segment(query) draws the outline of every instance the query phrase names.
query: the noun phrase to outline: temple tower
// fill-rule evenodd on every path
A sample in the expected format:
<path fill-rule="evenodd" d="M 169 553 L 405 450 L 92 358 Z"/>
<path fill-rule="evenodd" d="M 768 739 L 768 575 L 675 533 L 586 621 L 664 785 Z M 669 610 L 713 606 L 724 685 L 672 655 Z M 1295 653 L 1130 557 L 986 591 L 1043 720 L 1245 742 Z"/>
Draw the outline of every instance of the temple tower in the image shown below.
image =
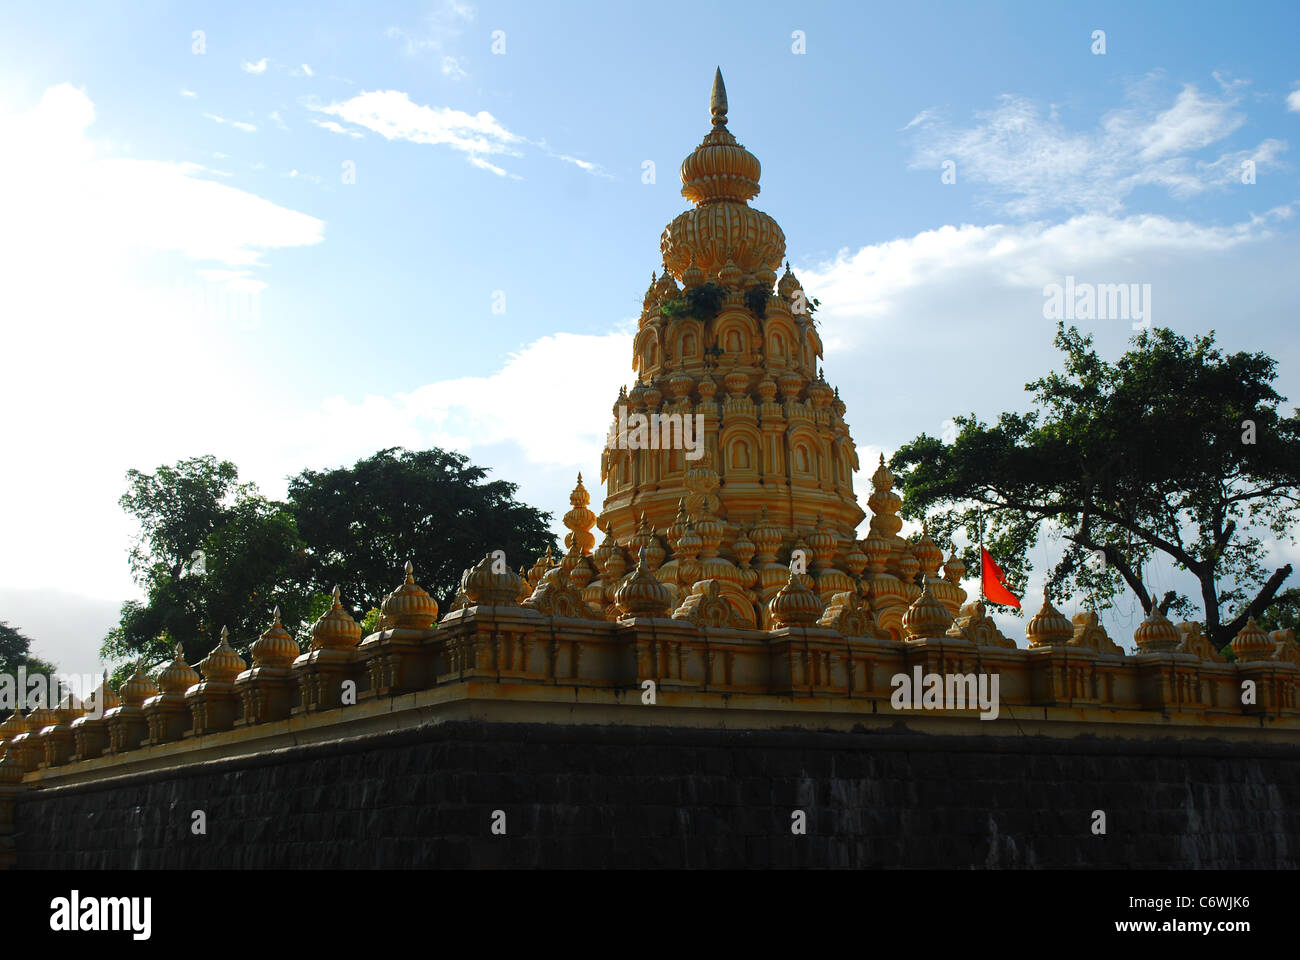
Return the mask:
<path fill-rule="evenodd" d="M 601 468 L 606 495 L 598 526 L 623 545 L 647 528 L 673 541 L 681 507 L 703 543 L 701 561 L 715 555 L 745 566 L 757 543 L 760 562 L 784 567 L 796 546 L 808 554 L 810 584 L 847 589 L 853 582 L 842 573 L 858 557 L 854 531 L 864 516 L 852 489 L 858 458 L 837 392 L 817 368 L 823 350 L 810 299 L 788 266 L 777 281 L 785 250 L 785 236 L 773 218 L 747 203 L 759 192 L 760 163 L 728 130 L 727 95 L 720 71 L 715 75 L 710 103 L 711 130 L 681 164 L 682 195 L 694 205 L 670 222 L 660 238 L 664 266 L 645 294 L 632 360 L 636 384 L 619 395 Z M 687 449 L 676 427 L 687 420 L 703 427 L 702 448 Z M 772 593 L 786 580 L 771 570 L 762 579 L 775 581 Z M 636 435 L 637 416 L 645 417 L 650 429 Z"/>

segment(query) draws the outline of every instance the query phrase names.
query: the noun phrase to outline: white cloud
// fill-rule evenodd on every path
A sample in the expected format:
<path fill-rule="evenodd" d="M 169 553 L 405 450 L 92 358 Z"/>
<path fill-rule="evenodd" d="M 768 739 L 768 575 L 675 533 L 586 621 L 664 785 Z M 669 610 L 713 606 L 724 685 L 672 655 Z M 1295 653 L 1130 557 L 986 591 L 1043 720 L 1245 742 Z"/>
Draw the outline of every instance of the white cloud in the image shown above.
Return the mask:
<path fill-rule="evenodd" d="M 256 125 L 247 122 L 228 119 L 216 114 L 205 112 L 203 115 L 207 118 L 219 124 L 228 124 L 245 132 L 256 132 Z"/>
<path fill-rule="evenodd" d="M 1082 132 L 1067 130 L 1054 110 L 1044 119 L 1038 105 L 1029 99 L 1005 94 L 992 110 L 977 113 L 975 125 L 959 129 L 940 119 L 934 110 L 923 110 L 907 125 L 916 139 L 914 168 L 937 168 L 946 160 L 955 162 L 958 180 L 984 185 L 1005 210 L 1015 216 L 1032 216 L 1058 209 L 1115 214 L 1122 211 L 1130 194 L 1141 185 L 1156 185 L 1181 198 L 1232 183 L 1239 177 L 1241 160 L 1254 159 L 1259 166 L 1277 165 L 1286 143 L 1268 138 L 1252 149 L 1230 151 L 1208 158 L 1197 153 L 1225 140 L 1245 124 L 1245 116 L 1238 108 L 1244 81 L 1220 81 L 1222 94 L 1210 97 L 1189 83 L 1169 103 L 1158 91 L 1153 77 L 1129 89 L 1124 106 L 1106 113 L 1095 130 Z"/>
<path fill-rule="evenodd" d="M 242 71 L 252 74 L 261 74 L 266 71 L 268 64 L 268 59 L 265 57 L 256 62 L 248 62 L 246 61 L 241 64 Z"/>
<path fill-rule="evenodd" d="M 329 131 L 340 134 L 344 134 L 354 138 L 362 138 L 364 135 L 358 131 L 348 130 L 338 123 L 334 121 L 330 121 L 314 120 L 313 122 L 318 126 Z"/>
<path fill-rule="evenodd" d="M 197 94 L 193 91 L 184 88 L 179 91 L 180 96 L 187 98 L 196 98 Z"/>
<path fill-rule="evenodd" d="M 471 114 L 448 107 L 435 107 L 413 103 L 406 92 L 392 90 L 364 92 L 345 101 L 311 108 L 381 134 L 387 139 L 448 146 L 467 155 L 470 164 L 503 177 L 521 178 L 486 158 L 490 156 L 523 156 L 521 146 L 532 146 L 544 151 L 548 156 L 573 165 L 594 176 L 613 179 L 599 164 L 552 151 L 544 140 L 534 141 L 508 130 L 487 111 Z M 316 121 L 318 125 L 335 132 L 359 136 L 336 123 Z"/>
<path fill-rule="evenodd" d="M 310 77 L 314 76 L 314 73 L 308 64 L 304 63 L 300 67 L 301 71 L 307 76 Z"/>
<path fill-rule="evenodd" d="M 0 551 L 0 583 L 10 590 L 62 587 L 118 602 L 133 594 L 124 553 L 133 531 L 118 505 L 126 469 L 234 447 L 258 418 L 256 395 L 265 390 L 246 368 L 248 331 L 257 325 L 256 295 L 265 285 L 267 256 L 279 248 L 309 246 L 323 240 L 323 222 L 229 185 L 203 178 L 196 165 L 112 156 L 91 138 L 96 109 L 87 94 L 65 83 L 47 90 L 37 105 L 24 113 L 0 116 L 0 128 L 15 149 L 0 150 L 0 182 L 23 184 L 23 190 L 6 193 L 0 224 L 0 315 L 24 320 L 0 325 L 8 372 L 0 381 L 0 409 L 26 412 L 5 421 L 6 442 L 32 453 L 32 468 L 0 473 L 0 503 L 23 508 L 0 510 L 0 541 L 23 549 Z M 100 637 L 87 635 L 82 641 L 92 656 Z M 160 270 L 176 279 L 171 285 L 154 282 Z"/>
<path fill-rule="evenodd" d="M 322 112 L 338 117 L 346 122 L 372 130 L 390 140 L 405 140 L 417 143 L 444 145 L 469 155 L 472 161 L 487 155 L 519 155 L 518 145 L 525 142 L 523 138 L 505 129 L 490 113 L 483 111 L 473 115 L 447 107 L 434 107 L 414 104 L 405 92 L 387 90 L 362 93 L 346 101 L 316 108 Z"/>
<path fill-rule="evenodd" d="M 1300 112 L 1300 88 L 1297 88 L 1288 95 L 1286 101 L 1288 110 L 1294 112 Z"/>
<path fill-rule="evenodd" d="M 280 130 L 288 131 L 289 129 L 286 124 L 285 124 L 277 109 L 268 115 L 268 119 L 272 120 Z"/>
<path fill-rule="evenodd" d="M 1042 326 L 1042 287 L 1068 276 L 1095 275 L 1096 282 L 1149 282 L 1158 264 L 1174 259 L 1195 259 L 1228 252 L 1242 245 L 1270 238 L 1275 222 L 1289 218 L 1292 210 L 1285 207 L 1231 226 L 1205 226 L 1155 215 L 1138 215 L 1120 218 L 1099 214 L 1079 215 L 1061 224 L 1044 223 L 945 226 L 909 237 L 840 252 L 834 260 L 804 270 L 800 277 L 809 291 L 826 305 L 817 313 L 828 352 L 861 345 L 908 322 L 910 304 L 943 291 L 971 290 L 972 304 L 929 332 L 935 334 L 968 326 L 973 305 L 1011 296 L 1023 305 L 1018 319 Z M 1001 323 L 1010 330 L 1018 325 L 1008 316 Z"/>

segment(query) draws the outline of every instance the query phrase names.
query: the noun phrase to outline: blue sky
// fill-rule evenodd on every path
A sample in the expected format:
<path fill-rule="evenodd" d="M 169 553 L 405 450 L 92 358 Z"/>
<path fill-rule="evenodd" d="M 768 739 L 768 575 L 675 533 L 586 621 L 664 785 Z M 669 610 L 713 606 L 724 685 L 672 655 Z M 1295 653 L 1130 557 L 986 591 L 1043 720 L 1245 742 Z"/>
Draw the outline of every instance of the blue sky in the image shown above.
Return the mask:
<path fill-rule="evenodd" d="M 10 372 L 0 386 L 10 450 L 26 465 L 0 480 L 0 611 L 68 669 L 85 669 L 130 584 L 125 556 L 131 529 L 116 504 L 126 471 L 209 452 L 231 459 L 273 496 L 298 469 L 346 463 L 386 445 L 451 445 L 520 484 L 525 500 L 562 514 L 576 469 L 596 476 L 610 402 L 631 376 L 629 336 L 665 224 L 683 208 L 676 167 L 708 129 L 707 99 L 714 66 L 722 65 L 730 98 L 730 129 L 764 164 L 759 206 L 782 224 L 794 270 L 821 303 L 827 378 L 840 386 L 864 465 L 956 413 L 1023 407 L 1023 386 L 1055 359 L 1041 291 L 1046 282 L 1151 283 L 1154 321 L 1189 334 L 1215 328 L 1226 347 L 1267 350 L 1281 361 L 1283 393 L 1297 396 L 1296 143 L 1300 142 L 1300 8 L 1293 4 L 955 4 L 441 3 L 341 5 L 9 3 L 0 19 L 0 341 Z M 1105 353 L 1122 351 L 1131 324 L 1111 319 L 1090 325 Z M 1119 612 L 1110 627 L 1126 642 L 1133 623 Z M 1105 54 L 1092 53 L 1094 30 L 1105 31 Z M 1255 163 L 1255 183 L 1240 182 L 1244 161 Z M 954 163 L 956 183 L 941 182 L 943 161 Z"/>

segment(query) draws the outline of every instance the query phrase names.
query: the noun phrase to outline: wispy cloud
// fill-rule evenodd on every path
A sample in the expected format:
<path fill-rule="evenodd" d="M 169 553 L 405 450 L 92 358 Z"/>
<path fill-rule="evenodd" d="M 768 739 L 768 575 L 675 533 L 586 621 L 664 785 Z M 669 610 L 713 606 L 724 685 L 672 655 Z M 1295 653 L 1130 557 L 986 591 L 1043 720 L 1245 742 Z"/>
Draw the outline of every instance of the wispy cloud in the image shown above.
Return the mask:
<path fill-rule="evenodd" d="M 451 108 L 416 104 L 402 90 L 366 91 L 346 101 L 311 107 L 316 111 L 335 116 L 347 123 L 376 132 L 388 139 L 446 146 L 468 155 L 469 162 L 479 168 L 503 177 L 519 178 L 488 157 L 521 157 L 526 146 L 535 147 L 553 158 L 573 165 L 594 176 L 613 179 L 599 164 L 551 150 L 545 140 L 534 141 L 508 130 L 490 113 L 483 111 L 473 114 Z M 336 133 L 358 136 L 357 132 L 331 121 L 316 121 L 317 125 Z"/>
<path fill-rule="evenodd" d="M 241 65 L 242 71 L 252 74 L 261 74 L 266 71 L 268 64 L 268 58 L 264 57 L 255 62 L 244 61 Z"/>
<path fill-rule="evenodd" d="M 186 98 L 196 98 L 197 94 L 193 91 L 188 89 L 182 88 L 179 92 L 179 96 Z"/>
<path fill-rule="evenodd" d="M 1158 186 L 1180 198 L 1239 181 L 1243 161 L 1252 160 L 1259 168 L 1279 164 L 1286 142 L 1267 138 L 1252 148 L 1228 150 L 1206 157 L 1201 152 L 1224 141 L 1244 125 L 1246 117 L 1239 108 L 1245 81 L 1219 79 L 1220 93 L 1210 95 L 1187 83 L 1171 100 L 1160 92 L 1157 77 L 1152 76 L 1129 88 L 1124 105 L 1105 114 L 1095 129 L 1083 131 L 1068 130 L 1053 108 L 1046 118 L 1038 104 L 1024 97 L 1005 94 L 994 108 L 976 114 L 976 124 L 959 128 L 946 122 L 934 110 L 923 110 L 907 125 L 916 139 L 913 168 L 934 169 L 947 160 L 955 162 L 958 179 L 987 187 L 992 201 L 1014 216 L 1034 216 L 1049 210 L 1119 213 L 1133 190 L 1146 185 Z"/>
<path fill-rule="evenodd" d="M 476 10 L 473 4 L 462 0 L 441 0 L 414 28 L 394 26 L 388 28 L 386 34 L 389 38 L 401 41 L 406 54 L 412 56 L 428 51 L 441 52 L 454 40 L 462 34 L 465 25 L 472 22 L 476 16 Z"/>
<path fill-rule="evenodd" d="M 466 78 L 469 74 L 462 68 L 460 58 L 453 56 L 443 56 L 440 63 L 440 67 L 442 74 L 458 80 Z"/>
<path fill-rule="evenodd" d="M 362 138 L 364 135 L 358 131 L 348 130 L 338 123 L 331 120 L 313 120 L 317 126 L 335 133 L 347 135 L 354 138 Z"/>
<path fill-rule="evenodd" d="M 1294 112 L 1300 112 L 1300 86 L 1289 94 L 1286 101 L 1288 110 Z"/>
<path fill-rule="evenodd" d="M 245 132 L 255 132 L 257 129 L 256 125 L 247 122 L 228 119 L 216 114 L 205 112 L 203 115 L 207 118 L 217 123 L 225 125 L 230 125 Z"/>

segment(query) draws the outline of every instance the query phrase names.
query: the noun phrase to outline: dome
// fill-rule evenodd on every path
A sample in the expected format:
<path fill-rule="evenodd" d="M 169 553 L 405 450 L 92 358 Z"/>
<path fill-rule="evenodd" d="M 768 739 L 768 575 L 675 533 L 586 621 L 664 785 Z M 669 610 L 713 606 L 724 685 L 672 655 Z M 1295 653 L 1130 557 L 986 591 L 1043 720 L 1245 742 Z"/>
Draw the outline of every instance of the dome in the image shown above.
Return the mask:
<path fill-rule="evenodd" d="M 321 616 L 311 628 L 312 646 L 313 650 L 351 650 L 361 640 L 361 628 L 341 604 L 339 586 L 333 588 L 333 606 Z"/>
<path fill-rule="evenodd" d="M 907 639 L 937 638 L 943 636 L 952 622 L 952 617 L 948 610 L 932 595 L 928 582 L 922 590 L 921 595 L 908 608 L 902 618 L 902 625 Z"/>
<path fill-rule="evenodd" d="M 692 203 L 701 204 L 719 200 L 735 200 L 743 203 L 758 194 L 761 166 L 757 158 L 743 147 L 727 129 L 728 104 L 722 75 L 719 67 L 715 72 L 710 101 L 712 129 L 697 148 L 684 160 L 681 167 L 682 195 Z"/>
<path fill-rule="evenodd" d="M 1169 620 L 1154 606 L 1152 610 L 1135 631 L 1134 640 L 1141 653 L 1175 652 L 1182 641 L 1182 636 Z"/>
<path fill-rule="evenodd" d="M 276 606 L 273 612 L 274 623 L 251 646 L 250 651 L 255 666 L 277 669 L 287 668 L 300 653 L 300 648 L 298 643 L 282 624 L 280 608 Z"/>
<path fill-rule="evenodd" d="M 1051 605 L 1045 591 L 1042 609 L 1031 618 L 1026 627 L 1026 635 L 1030 648 L 1067 645 L 1073 636 L 1073 623 Z"/>
<path fill-rule="evenodd" d="M 139 707 L 148 698 L 157 694 L 159 690 L 153 681 L 143 674 L 141 666 L 138 662 L 137 667 L 131 676 L 121 684 L 119 691 L 122 707 Z"/>
<path fill-rule="evenodd" d="M 1245 626 L 1231 642 L 1230 646 L 1237 660 L 1242 662 L 1246 661 L 1271 659 L 1276 647 L 1275 643 L 1267 633 L 1257 625 L 1254 618 L 1250 618 Z"/>
<path fill-rule="evenodd" d="M 769 608 L 773 622 L 778 627 L 785 627 L 814 624 L 823 613 L 823 606 L 818 597 L 801 582 L 800 578 L 796 576 L 792 565 L 787 582 L 770 601 Z"/>
<path fill-rule="evenodd" d="M 785 251 L 785 236 L 771 216 L 749 207 L 747 201 L 759 193 L 760 164 L 757 158 L 743 147 L 727 129 L 727 101 L 720 70 L 715 75 L 710 104 L 712 130 L 683 162 L 681 169 L 682 195 L 696 206 L 675 218 L 661 236 L 661 250 L 667 270 L 674 276 L 685 279 L 686 268 L 692 267 L 692 286 L 702 276 L 713 277 L 730 261 L 740 276 L 763 276 L 779 267 Z"/>
<path fill-rule="evenodd" d="M 413 564 L 408 560 L 405 566 L 405 580 L 400 586 L 386 597 L 381 606 L 381 614 L 396 627 L 420 630 L 428 630 L 437 619 L 438 613 L 438 606 L 435 600 L 413 580 Z"/>
<path fill-rule="evenodd" d="M 657 579 L 647 565 L 647 547 L 642 547 L 639 552 L 639 559 L 634 572 L 616 591 L 614 601 L 624 617 L 667 617 L 673 596 L 668 587 Z"/>
<path fill-rule="evenodd" d="M 200 678 L 197 672 L 185 662 L 182 646 L 178 644 L 175 649 L 174 659 L 160 671 L 157 682 L 159 690 L 163 695 L 182 696 L 189 687 L 199 682 Z"/>
<path fill-rule="evenodd" d="M 247 667 L 243 660 L 228 642 L 228 629 L 223 626 L 220 636 L 220 643 L 198 664 L 204 680 L 216 683 L 231 683 Z"/>

